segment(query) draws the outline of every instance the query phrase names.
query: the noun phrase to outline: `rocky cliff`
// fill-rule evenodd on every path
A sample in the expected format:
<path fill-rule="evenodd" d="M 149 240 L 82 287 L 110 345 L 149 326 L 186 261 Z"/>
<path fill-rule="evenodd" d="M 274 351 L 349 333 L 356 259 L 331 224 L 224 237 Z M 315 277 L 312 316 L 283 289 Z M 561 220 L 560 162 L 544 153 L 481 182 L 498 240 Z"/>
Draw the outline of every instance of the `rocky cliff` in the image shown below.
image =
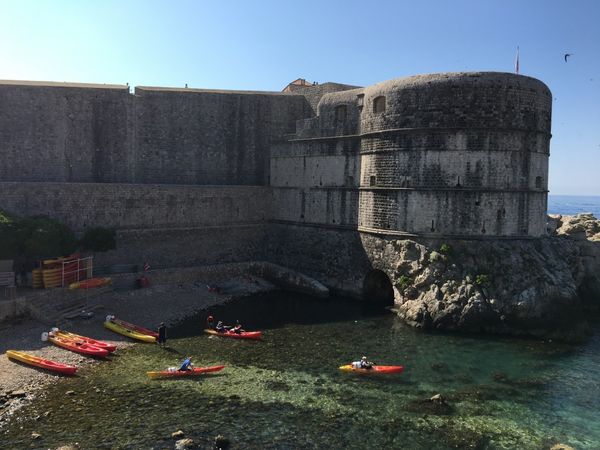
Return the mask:
<path fill-rule="evenodd" d="M 417 242 L 409 240 L 388 241 L 380 251 L 379 266 L 385 266 L 392 275 L 397 312 L 405 321 L 415 326 L 430 329 L 536 336 L 573 341 L 586 337 L 588 327 L 585 316 L 591 310 L 600 310 L 600 222 L 589 213 L 576 216 L 555 216 L 550 218 L 552 231 L 548 237 L 534 240 L 478 241 Z"/>

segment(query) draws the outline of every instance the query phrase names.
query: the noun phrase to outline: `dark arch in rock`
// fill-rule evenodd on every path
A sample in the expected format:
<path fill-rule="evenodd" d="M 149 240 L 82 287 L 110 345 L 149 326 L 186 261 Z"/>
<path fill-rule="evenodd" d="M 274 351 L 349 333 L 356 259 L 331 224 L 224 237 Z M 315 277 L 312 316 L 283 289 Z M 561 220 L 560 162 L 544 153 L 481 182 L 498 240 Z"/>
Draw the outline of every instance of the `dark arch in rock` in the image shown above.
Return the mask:
<path fill-rule="evenodd" d="M 371 270 L 365 277 L 363 284 L 363 299 L 371 303 L 375 303 L 385 305 L 394 305 L 394 293 L 392 284 L 387 274 L 380 270 Z"/>

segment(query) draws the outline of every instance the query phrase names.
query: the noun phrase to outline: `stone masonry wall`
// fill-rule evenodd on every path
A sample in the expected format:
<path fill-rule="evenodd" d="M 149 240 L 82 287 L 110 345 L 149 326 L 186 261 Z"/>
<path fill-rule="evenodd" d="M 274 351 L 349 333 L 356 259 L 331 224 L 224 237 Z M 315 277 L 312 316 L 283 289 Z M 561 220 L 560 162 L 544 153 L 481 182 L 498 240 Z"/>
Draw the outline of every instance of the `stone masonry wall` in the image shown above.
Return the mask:
<path fill-rule="evenodd" d="M 97 183 L 0 183 L 0 206 L 7 211 L 23 215 L 48 215 L 67 224 L 80 234 L 88 227 L 102 226 L 116 229 L 117 249 L 95 255 L 95 266 L 104 266 L 116 264 L 143 264 L 146 260 L 154 267 L 180 267 L 264 259 L 265 224 L 269 213 L 269 199 L 268 188 L 253 186 L 202 186 L 119 184 Z"/>
<path fill-rule="evenodd" d="M 269 185 L 269 155 L 271 145 L 283 139 L 283 135 L 294 131 L 296 120 L 311 115 L 305 98 L 299 95 L 153 88 L 137 87 L 136 91 L 135 114 L 137 127 L 135 181 L 140 183 L 247 185 Z"/>
<path fill-rule="evenodd" d="M 77 231 L 83 231 L 87 226 L 95 227 L 100 226 L 118 229 L 206 227 L 261 223 L 266 221 L 269 214 L 268 188 L 253 186 L 203 186 L 79 183 L 14 183 L 0 183 L 0 206 L 7 211 L 21 215 L 47 215 L 61 221 Z"/>
<path fill-rule="evenodd" d="M 101 267 L 125 264 L 134 264 L 141 268 L 146 261 L 153 268 L 187 267 L 236 262 L 263 260 L 266 258 L 264 250 L 266 236 L 264 223 L 250 224 L 188 227 L 190 228 L 138 229 L 118 230 L 116 238 L 117 248 L 107 252 L 97 253 L 94 258 L 95 267 Z"/>
<path fill-rule="evenodd" d="M 296 120 L 309 117 L 313 114 L 305 97 L 293 94 L 138 87 L 135 95 L 130 95 L 128 86 L 24 82 L 0 82 L 0 177 L 0 181 L 38 181 L 108 183 L 141 183 L 219 185 L 269 185 L 269 154 L 271 145 L 283 139 L 285 134 L 294 132 Z"/>
<path fill-rule="evenodd" d="M 131 114 L 133 97 L 129 95 L 127 86 L 66 84 L 62 83 L 0 82 L 0 177 L 0 181 L 110 182 L 131 180 L 133 135 Z"/>

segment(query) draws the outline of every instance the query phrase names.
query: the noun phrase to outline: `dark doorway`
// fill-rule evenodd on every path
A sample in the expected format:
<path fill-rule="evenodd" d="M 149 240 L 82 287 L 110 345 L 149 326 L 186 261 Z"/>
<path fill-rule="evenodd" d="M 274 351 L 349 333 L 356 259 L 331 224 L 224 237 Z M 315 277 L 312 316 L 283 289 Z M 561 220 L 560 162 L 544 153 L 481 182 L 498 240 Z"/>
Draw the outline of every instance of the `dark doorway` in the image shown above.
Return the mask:
<path fill-rule="evenodd" d="M 385 305 L 394 305 L 394 295 L 392 283 L 386 273 L 380 270 L 372 270 L 366 275 L 363 286 L 363 297 L 365 301 Z"/>

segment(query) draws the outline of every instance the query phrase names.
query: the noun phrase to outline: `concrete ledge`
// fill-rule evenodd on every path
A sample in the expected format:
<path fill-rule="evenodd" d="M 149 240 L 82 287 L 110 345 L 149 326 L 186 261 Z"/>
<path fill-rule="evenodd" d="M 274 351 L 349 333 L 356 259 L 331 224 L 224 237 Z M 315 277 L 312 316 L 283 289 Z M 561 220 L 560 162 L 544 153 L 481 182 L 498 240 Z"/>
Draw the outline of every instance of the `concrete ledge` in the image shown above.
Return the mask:
<path fill-rule="evenodd" d="M 216 282 L 250 273 L 258 277 L 263 278 L 284 289 L 305 293 L 319 297 L 329 297 L 329 289 L 317 280 L 295 271 L 279 265 L 263 261 L 250 261 L 248 262 L 201 266 L 185 268 L 174 268 L 155 270 L 144 272 L 127 273 L 111 275 L 114 287 L 128 289 L 135 287 L 136 280 L 143 275 L 147 276 L 152 284 L 167 284 L 192 283 L 200 279 L 211 278 Z"/>
<path fill-rule="evenodd" d="M 17 297 L 17 298 L 6 300 L 0 300 L 0 322 L 18 317 L 28 315 L 29 311 L 27 305 L 27 297 Z"/>

